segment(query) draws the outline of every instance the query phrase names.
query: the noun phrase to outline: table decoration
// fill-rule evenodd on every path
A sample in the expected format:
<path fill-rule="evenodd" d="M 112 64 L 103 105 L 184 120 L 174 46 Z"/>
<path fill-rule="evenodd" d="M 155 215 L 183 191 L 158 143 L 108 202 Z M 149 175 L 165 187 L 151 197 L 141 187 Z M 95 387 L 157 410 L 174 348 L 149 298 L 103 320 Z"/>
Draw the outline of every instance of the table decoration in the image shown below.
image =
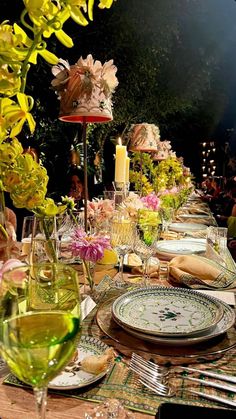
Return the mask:
<path fill-rule="evenodd" d="M 86 284 L 90 285 L 89 286 L 89 291 L 93 294 L 95 290 L 94 275 L 94 271 L 95 263 L 103 257 L 105 249 L 111 249 L 110 239 L 97 235 L 90 234 L 86 233 L 82 228 L 76 228 L 72 236 L 72 242 L 70 246 L 73 256 L 80 257 L 82 261 L 84 274 L 84 290 L 86 294 Z"/>
<path fill-rule="evenodd" d="M 80 313 L 79 292 L 75 270 L 63 264 L 44 264 L 19 266 L 3 274 L 1 291 L 2 295 L 0 313 L 3 331 L 0 338 L 1 342 L 1 354 L 14 374 L 20 379 L 33 387 L 35 395 L 38 417 L 44 419 L 46 412 L 47 383 L 62 370 L 73 355 L 78 342 L 81 328 L 80 321 Z"/>
<path fill-rule="evenodd" d="M 205 257 L 196 255 L 180 255 L 182 256 L 177 256 L 170 261 L 169 266 L 169 279 L 178 284 L 183 284 L 191 288 L 202 289 L 200 288 L 213 289 L 230 289 L 236 287 L 236 276 L 235 272 L 216 262 Z"/>
<path fill-rule="evenodd" d="M 115 201 L 111 199 L 100 199 L 96 198 L 91 201 L 88 201 L 88 218 L 89 224 L 91 227 L 91 231 L 95 233 L 100 233 L 109 234 L 110 223 L 113 216 L 113 212 L 115 208 Z"/>
<path fill-rule="evenodd" d="M 157 151 L 157 145 L 159 141 L 160 137 L 160 132 L 158 126 L 153 124 L 143 123 L 141 124 L 136 124 L 132 125 L 128 133 L 129 149 L 130 151 L 135 152 L 135 156 L 133 159 L 136 163 L 131 172 L 131 181 L 135 183 L 135 189 L 140 192 L 141 196 L 146 195 L 147 191 L 146 188 L 150 183 L 150 179 L 147 179 L 145 166 L 144 162 L 146 154 Z M 146 187 L 143 187 L 146 180 Z"/>
<path fill-rule="evenodd" d="M 59 60 L 59 64 L 52 68 L 52 72 L 55 77 L 51 83 L 57 94 L 60 101 L 60 108 L 59 119 L 65 122 L 81 123 L 83 127 L 83 134 L 82 134 L 84 158 L 84 223 L 85 231 L 88 232 L 88 220 L 87 216 L 88 192 L 87 155 L 87 137 L 86 132 L 88 123 L 102 123 L 111 121 L 113 119 L 112 112 L 112 106 L 111 97 L 118 83 L 116 76 L 115 76 L 117 69 L 111 60 L 102 65 L 100 61 L 95 61 L 90 53 L 86 59 L 80 58 L 74 65 L 70 66 L 68 62 L 64 60 Z M 124 174 L 126 167 L 126 163 L 124 159 Z M 125 151 L 126 158 L 126 150 L 116 150 L 120 152 Z M 116 166 L 118 167 L 120 163 L 120 158 Z"/>
<path fill-rule="evenodd" d="M 217 323 L 219 322 L 223 315 L 223 309 L 220 301 L 216 299 L 192 290 L 177 288 L 153 287 L 143 288 L 128 292 L 117 298 L 114 302 L 112 308 L 112 315 L 120 324 L 149 335 L 175 337 L 188 337 L 212 330 Z"/>
<path fill-rule="evenodd" d="M 49 64 L 54 65 L 58 63 L 58 57 L 47 49 L 47 40 L 52 34 L 67 47 L 73 47 L 73 40 L 63 31 L 63 26 L 71 17 L 78 25 L 87 25 L 93 18 L 93 10 L 94 2 L 84 0 L 81 4 L 72 5 L 62 0 L 55 2 L 46 2 L 42 6 L 41 2 L 33 5 L 31 1 L 25 2 L 19 21 L 10 25 L 7 19 L 0 26 L 0 31 L 5 40 L 1 43 L 0 52 L 1 63 L 1 70 L 4 74 L 4 81 L 1 85 L 0 112 L 1 125 L 0 144 L 0 163 L 1 179 L 0 190 L 9 192 L 15 207 L 27 209 L 41 215 L 43 210 L 46 216 L 54 215 L 58 212 L 63 211 L 63 207 L 57 210 L 53 200 L 46 199 L 48 176 L 45 168 L 29 153 L 23 153 L 23 148 L 17 137 L 27 122 L 30 134 L 34 134 L 36 123 L 32 115 L 34 103 L 33 97 L 27 94 L 27 76 L 31 66 L 37 63 L 38 54 L 46 60 Z M 113 0 L 100 0 L 98 6 L 103 9 L 111 7 Z M 11 245 L 10 235 L 6 235 L 7 232 L 4 225 L 4 220 L 0 220 L 0 224 L 4 227 L 4 241 L 9 240 Z M 109 81 L 103 85 L 108 87 Z M 0 237 L 1 243 L 3 238 Z"/>

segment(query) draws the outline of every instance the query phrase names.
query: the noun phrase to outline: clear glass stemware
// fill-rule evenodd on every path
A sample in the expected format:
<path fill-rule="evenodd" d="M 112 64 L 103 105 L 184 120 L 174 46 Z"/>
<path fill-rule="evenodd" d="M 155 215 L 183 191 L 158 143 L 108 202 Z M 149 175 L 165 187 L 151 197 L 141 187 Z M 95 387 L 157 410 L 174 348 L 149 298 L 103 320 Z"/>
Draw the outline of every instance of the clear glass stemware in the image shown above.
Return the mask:
<path fill-rule="evenodd" d="M 66 265 L 51 263 L 20 266 L 5 273 L 2 279 L 0 315 L 0 344 L 1 354 L 11 370 L 20 380 L 32 386 L 35 394 L 38 418 L 45 419 L 46 411 L 47 386 L 50 380 L 56 376 L 70 360 L 75 352 L 80 335 L 80 309 L 78 285 L 76 279 L 76 271 Z"/>
<path fill-rule="evenodd" d="M 127 216 L 121 213 L 117 212 L 114 216 L 111 222 L 111 235 L 110 233 L 112 247 L 116 250 L 119 256 L 119 273 L 115 282 L 115 287 L 119 288 L 125 287 L 129 285 L 124 281 L 123 269 L 124 263 L 124 256 L 132 250 L 134 244 L 135 236 L 135 223 Z"/>
<path fill-rule="evenodd" d="M 137 225 L 136 231 L 136 235 L 134 245 L 134 252 L 141 258 L 143 266 L 143 286 L 147 286 L 150 278 L 149 269 L 149 261 L 151 257 L 156 255 L 156 244 L 160 236 L 161 229 L 161 225 L 157 225 L 143 224 L 143 223 Z"/>

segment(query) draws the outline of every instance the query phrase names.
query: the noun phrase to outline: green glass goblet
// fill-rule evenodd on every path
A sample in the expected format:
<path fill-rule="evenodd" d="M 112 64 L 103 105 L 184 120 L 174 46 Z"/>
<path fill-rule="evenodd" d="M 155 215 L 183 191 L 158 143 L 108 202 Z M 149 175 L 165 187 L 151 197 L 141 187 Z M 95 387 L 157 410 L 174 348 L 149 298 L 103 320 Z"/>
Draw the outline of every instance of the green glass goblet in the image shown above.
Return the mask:
<path fill-rule="evenodd" d="M 20 266 L 5 273 L 2 279 L 0 315 L 1 319 L 0 340 L 0 347 L 2 356 L 11 370 L 19 379 L 33 387 L 36 399 L 38 418 L 44 419 L 46 412 L 47 386 L 50 380 L 56 376 L 72 358 L 79 340 L 81 327 L 79 291 L 77 282 L 76 271 L 67 265 L 52 263 Z"/>

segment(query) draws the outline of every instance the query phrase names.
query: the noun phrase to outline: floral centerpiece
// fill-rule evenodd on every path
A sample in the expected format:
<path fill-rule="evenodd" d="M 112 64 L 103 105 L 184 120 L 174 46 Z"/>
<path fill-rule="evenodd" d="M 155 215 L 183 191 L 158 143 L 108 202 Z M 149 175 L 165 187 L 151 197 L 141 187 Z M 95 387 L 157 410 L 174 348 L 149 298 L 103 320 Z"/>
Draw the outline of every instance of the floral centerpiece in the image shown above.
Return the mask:
<path fill-rule="evenodd" d="M 92 292 L 94 288 L 94 279 L 93 272 L 94 264 L 103 257 L 105 249 L 111 249 L 110 240 L 101 236 L 97 235 L 89 235 L 79 228 L 73 232 L 72 238 L 71 249 L 73 256 L 80 257 L 83 263 L 84 273 L 90 288 Z"/>
<path fill-rule="evenodd" d="M 106 199 L 93 199 L 92 201 L 88 201 L 88 219 L 91 226 L 95 231 L 106 230 L 109 225 L 111 219 L 113 214 L 114 207 L 114 203 L 112 200 Z"/>
<path fill-rule="evenodd" d="M 16 208 L 25 208 L 41 216 L 52 216 L 64 210 L 66 206 L 57 206 L 52 199 L 46 198 L 48 178 L 46 170 L 41 164 L 35 161 L 31 155 L 23 153 L 23 149 L 17 137 L 27 122 L 31 135 L 35 131 L 36 124 L 31 112 L 34 104 L 33 97 L 26 94 L 27 84 L 27 75 L 32 64 L 36 64 L 38 55 L 44 58 L 49 64 L 54 65 L 59 61 L 55 54 L 48 51 L 46 41 L 53 33 L 57 40 L 67 47 L 73 47 L 73 40 L 63 30 L 64 23 L 71 18 L 78 24 L 85 26 L 93 19 L 94 0 L 82 0 L 77 2 L 73 0 L 46 0 L 42 1 L 22 0 L 25 7 L 21 14 L 20 23 L 11 25 L 7 20 L 0 24 L 0 111 L 0 172 L 1 178 L 0 191 L 8 191 Z M 102 9 L 111 7 L 113 0 L 99 0 L 98 7 Z M 6 238 L 9 236 L 4 228 L 4 220 L 2 216 L 0 222 Z M 5 240 L 3 235 L 0 240 Z"/>
<path fill-rule="evenodd" d="M 153 192 L 149 194 L 144 197 L 140 197 L 138 194 L 131 192 L 127 198 L 123 202 L 120 206 L 120 210 L 125 212 L 133 221 L 137 222 L 138 220 L 142 223 L 149 224 L 156 223 L 160 222 L 160 218 L 158 214 L 158 211 L 160 207 L 160 198 Z"/>

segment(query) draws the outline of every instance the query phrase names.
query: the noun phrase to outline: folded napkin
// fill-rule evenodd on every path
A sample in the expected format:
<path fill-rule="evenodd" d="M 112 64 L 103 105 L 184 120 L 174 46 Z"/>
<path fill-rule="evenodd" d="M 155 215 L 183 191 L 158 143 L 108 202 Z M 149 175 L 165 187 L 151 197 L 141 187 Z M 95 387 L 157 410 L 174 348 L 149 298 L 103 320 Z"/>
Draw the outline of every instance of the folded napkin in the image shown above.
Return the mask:
<path fill-rule="evenodd" d="M 182 255 L 174 258 L 170 261 L 169 266 L 169 277 L 175 282 L 179 284 L 183 284 L 191 288 L 201 289 L 200 288 L 218 289 L 235 288 L 236 286 L 236 272 L 231 271 L 225 267 L 221 265 L 215 261 L 210 260 L 204 257 L 195 255 Z"/>
<path fill-rule="evenodd" d="M 210 216 L 210 211 L 207 209 L 200 208 L 196 207 L 189 207 L 186 209 L 187 213 L 192 214 L 198 214 L 203 215 Z"/>

